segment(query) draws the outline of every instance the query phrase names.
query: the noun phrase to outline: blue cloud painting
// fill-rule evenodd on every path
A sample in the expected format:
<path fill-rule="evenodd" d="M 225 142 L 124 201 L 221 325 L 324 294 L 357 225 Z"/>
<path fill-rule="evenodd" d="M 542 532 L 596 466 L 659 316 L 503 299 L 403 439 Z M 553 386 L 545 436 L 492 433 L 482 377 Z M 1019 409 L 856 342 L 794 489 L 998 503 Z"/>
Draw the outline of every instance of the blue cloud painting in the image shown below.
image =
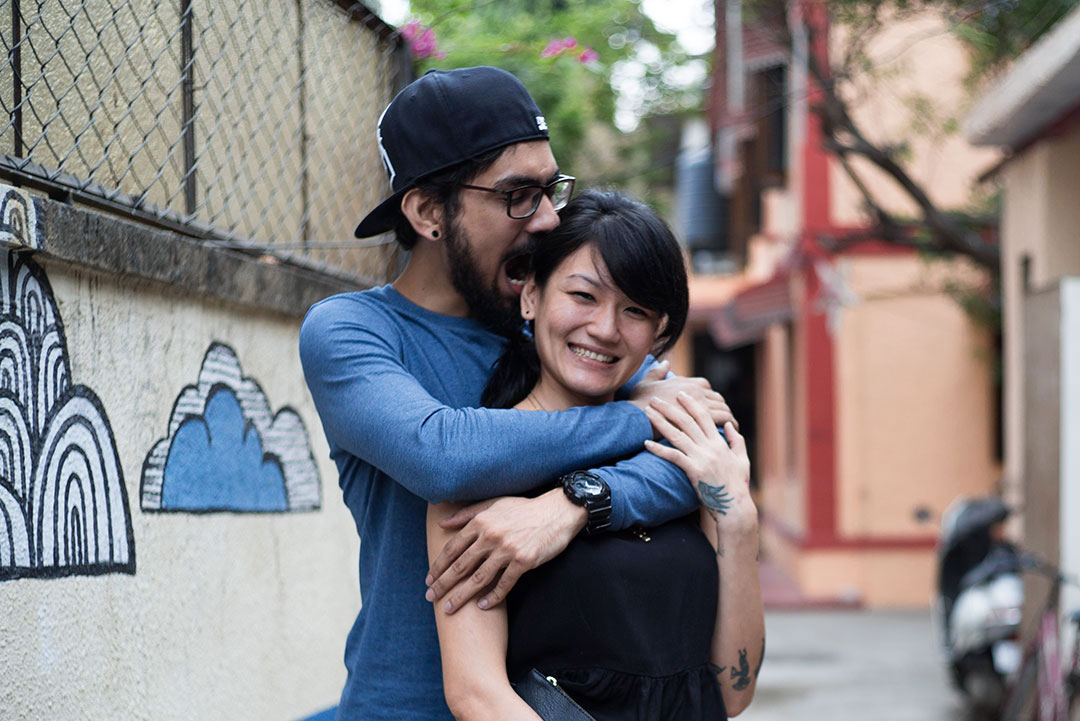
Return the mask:
<path fill-rule="evenodd" d="M 214 342 L 206 352 L 196 384 L 184 387 L 174 404 L 166 437 L 157 441 L 144 460 L 140 492 L 143 511 L 178 512 L 286 512 L 318 509 L 321 505 L 321 483 L 304 424 L 295 410 L 285 407 L 272 414 L 267 397 L 257 382 L 243 375 L 235 351 L 223 343 Z"/>
<path fill-rule="evenodd" d="M 250 511 L 287 511 L 288 507 L 283 473 L 279 460 L 263 453 L 261 440 L 253 425 L 245 421 L 235 393 L 226 387 L 217 387 L 207 401 L 204 418 L 192 417 L 181 423 L 170 449 L 165 466 L 162 494 L 162 507 L 177 510 L 215 510 L 242 509 Z"/>

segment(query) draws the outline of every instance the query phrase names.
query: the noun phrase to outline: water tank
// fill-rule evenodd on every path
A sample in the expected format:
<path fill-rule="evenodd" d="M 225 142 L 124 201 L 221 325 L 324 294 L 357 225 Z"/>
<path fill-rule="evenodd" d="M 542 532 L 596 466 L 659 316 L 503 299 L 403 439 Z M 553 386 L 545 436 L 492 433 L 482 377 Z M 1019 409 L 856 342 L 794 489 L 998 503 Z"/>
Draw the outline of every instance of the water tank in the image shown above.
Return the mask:
<path fill-rule="evenodd" d="M 676 161 L 675 189 L 677 226 L 679 238 L 691 251 L 706 250 L 717 252 L 727 251 L 729 247 L 727 235 L 727 199 L 717 193 L 714 186 L 714 174 L 713 155 L 709 149 L 688 149 L 681 151 Z"/>

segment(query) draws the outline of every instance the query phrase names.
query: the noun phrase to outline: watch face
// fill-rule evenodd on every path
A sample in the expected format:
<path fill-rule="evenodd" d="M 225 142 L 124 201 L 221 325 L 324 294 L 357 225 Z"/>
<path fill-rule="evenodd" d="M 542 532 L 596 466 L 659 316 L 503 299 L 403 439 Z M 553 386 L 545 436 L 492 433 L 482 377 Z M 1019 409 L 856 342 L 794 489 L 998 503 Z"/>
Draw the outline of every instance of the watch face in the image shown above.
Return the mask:
<path fill-rule="evenodd" d="M 597 497 L 602 495 L 604 488 L 602 482 L 598 479 L 590 475 L 580 475 L 574 479 L 573 485 L 576 491 L 583 496 L 588 497 Z"/>

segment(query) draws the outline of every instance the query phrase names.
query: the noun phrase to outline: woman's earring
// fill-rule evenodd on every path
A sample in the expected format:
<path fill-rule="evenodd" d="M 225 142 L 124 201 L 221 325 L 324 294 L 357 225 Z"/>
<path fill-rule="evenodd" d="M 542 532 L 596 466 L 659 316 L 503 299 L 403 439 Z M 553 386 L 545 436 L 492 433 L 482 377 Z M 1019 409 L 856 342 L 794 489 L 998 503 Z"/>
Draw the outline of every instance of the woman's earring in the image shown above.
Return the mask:
<path fill-rule="evenodd" d="M 438 229 L 432 229 L 431 234 L 433 239 L 437 239 L 438 238 L 440 234 Z"/>

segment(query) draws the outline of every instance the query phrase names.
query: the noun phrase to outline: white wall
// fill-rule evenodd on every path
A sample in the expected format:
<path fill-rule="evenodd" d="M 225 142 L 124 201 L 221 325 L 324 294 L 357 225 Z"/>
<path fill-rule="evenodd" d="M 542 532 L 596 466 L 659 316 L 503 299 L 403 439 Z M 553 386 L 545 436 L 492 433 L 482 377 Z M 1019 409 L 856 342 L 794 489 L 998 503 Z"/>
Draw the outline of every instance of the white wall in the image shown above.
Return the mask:
<path fill-rule="evenodd" d="M 214 300 L 184 288 L 88 270 L 49 256 L 50 232 L 7 215 L 24 192 L 1 188 L 0 263 L 0 680 L 0 720 L 257 719 L 293 721 L 336 704 L 345 679 L 343 644 L 360 604 L 357 582 L 358 541 L 352 520 L 340 500 L 335 468 L 303 378 L 296 345 L 300 318 Z M 147 493 L 159 446 L 165 488 L 186 484 L 197 507 L 156 501 Z M 253 511 L 252 481 L 276 488 L 283 503 L 272 510 Z M 203 446 L 181 443 L 202 433 Z M 26 255 L 26 246 L 46 249 Z"/>
<path fill-rule="evenodd" d="M 1061 280 L 1061 436 L 1060 515 L 1059 519 L 1060 537 L 1060 556 L 1062 569 L 1073 577 L 1080 578 L 1080 278 L 1074 277 Z M 1069 613 L 1080 608 L 1080 589 L 1069 585 L 1063 587 L 1060 606 L 1063 618 Z M 1066 631 L 1063 636 L 1067 643 L 1073 642 L 1073 633 Z M 1072 653 L 1067 647 L 1066 653 Z"/>

